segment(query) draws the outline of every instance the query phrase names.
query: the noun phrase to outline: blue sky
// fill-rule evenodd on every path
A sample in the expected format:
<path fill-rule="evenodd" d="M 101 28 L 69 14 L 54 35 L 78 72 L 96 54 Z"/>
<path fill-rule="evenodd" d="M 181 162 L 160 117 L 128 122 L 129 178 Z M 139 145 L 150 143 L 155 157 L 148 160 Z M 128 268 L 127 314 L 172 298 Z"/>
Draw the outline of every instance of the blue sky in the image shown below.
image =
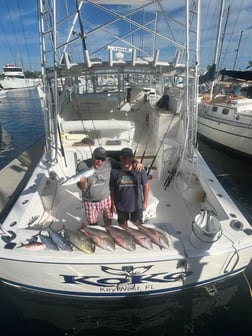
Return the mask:
<path fill-rule="evenodd" d="M 38 27 L 37 0 L 0 0 L 1 15 L 0 26 L 0 43 L 1 47 L 0 58 L 0 67 L 7 63 L 12 63 L 23 66 L 26 71 L 40 70 L 40 59 Z M 229 14 L 225 36 L 225 42 L 223 45 L 220 61 L 220 68 L 233 68 L 236 62 L 236 70 L 244 70 L 252 58 L 252 4 L 251 0 L 226 0 L 223 20 L 225 23 L 228 7 L 230 4 Z M 217 25 L 217 20 L 219 13 L 220 0 L 201 0 L 202 5 L 201 16 L 201 55 L 200 57 L 201 69 L 212 63 L 214 55 Z M 174 13 L 179 17 L 180 9 L 184 2 L 181 0 L 175 0 L 171 2 L 172 4 Z M 241 39 L 238 53 L 237 51 L 240 38 Z"/>

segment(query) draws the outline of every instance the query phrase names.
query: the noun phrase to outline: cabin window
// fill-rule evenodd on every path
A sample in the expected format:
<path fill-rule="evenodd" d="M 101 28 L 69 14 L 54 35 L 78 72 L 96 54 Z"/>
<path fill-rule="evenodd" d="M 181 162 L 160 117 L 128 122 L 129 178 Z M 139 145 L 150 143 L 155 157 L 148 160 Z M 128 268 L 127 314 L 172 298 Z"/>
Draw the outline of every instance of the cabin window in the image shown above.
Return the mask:
<path fill-rule="evenodd" d="M 224 108 L 222 111 L 222 114 L 227 115 L 229 114 L 229 109 Z"/>
<path fill-rule="evenodd" d="M 217 112 L 218 108 L 217 106 L 213 106 L 212 109 L 213 112 Z"/>

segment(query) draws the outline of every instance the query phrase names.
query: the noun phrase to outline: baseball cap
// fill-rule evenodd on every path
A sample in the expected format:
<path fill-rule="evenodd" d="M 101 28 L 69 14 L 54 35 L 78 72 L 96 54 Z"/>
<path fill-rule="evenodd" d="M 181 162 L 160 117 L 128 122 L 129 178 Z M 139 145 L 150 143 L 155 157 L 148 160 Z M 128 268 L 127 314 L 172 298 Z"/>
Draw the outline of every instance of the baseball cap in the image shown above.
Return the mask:
<path fill-rule="evenodd" d="M 98 159 L 105 159 L 107 155 L 106 152 L 106 150 L 102 147 L 97 147 L 93 152 L 93 158 Z"/>
<path fill-rule="evenodd" d="M 127 156 L 132 157 L 134 156 L 133 152 L 131 148 L 124 148 L 121 150 L 121 154 L 119 155 L 123 156 Z"/>

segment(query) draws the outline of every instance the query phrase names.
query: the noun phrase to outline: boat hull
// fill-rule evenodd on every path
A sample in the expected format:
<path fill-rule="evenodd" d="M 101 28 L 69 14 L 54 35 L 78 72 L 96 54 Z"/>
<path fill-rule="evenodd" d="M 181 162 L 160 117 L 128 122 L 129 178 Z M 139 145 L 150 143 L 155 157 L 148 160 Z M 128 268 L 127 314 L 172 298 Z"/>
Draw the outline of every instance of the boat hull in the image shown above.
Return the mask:
<path fill-rule="evenodd" d="M 252 156 L 252 127 L 245 127 L 241 125 L 236 124 L 219 120 L 215 120 L 200 116 L 198 118 L 198 133 L 208 139 L 218 144 L 226 147 L 231 150 L 247 155 Z"/>
<path fill-rule="evenodd" d="M 33 79 L 14 78 L 5 78 L 1 80 L 0 79 L 0 84 L 5 90 L 16 89 L 20 89 L 34 87 L 38 85 Z"/>
<path fill-rule="evenodd" d="M 156 295 L 181 291 L 189 288 L 203 286 L 221 280 L 228 278 L 244 270 L 248 262 L 248 258 L 244 249 L 244 253 L 240 253 L 240 257 L 239 266 L 233 267 L 233 271 L 226 272 L 232 259 L 229 253 L 214 256 L 196 257 L 190 260 L 190 263 L 186 269 L 183 267 L 186 263 L 184 259 L 177 259 L 167 258 L 163 255 L 160 260 L 148 257 L 149 261 L 143 260 L 135 254 L 125 253 L 125 260 L 132 260 L 129 262 L 111 262 L 117 259 L 116 255 L 99 262 L 97 257 L 92 263 L 92 256 L 89 256 L 91 260 L 85 262 L 81 262 L 81 258 L 87 260 L 86 256 L 82 254 L 77 257 L 71 257 L 71 253 L 65 252 L 55 252 L 65 255 L 58 258 L 53 257 L 53 251 L 50 258 L 34 258 L 29 260 L 17 260 L 9 258 L 1 258 L 1 281 L 8 285 L 35 292 L 40 292 L 53 295 L 61 296 L 94 298 L 92 297 L 107 298 L 119 298 L 131 296 Z M 169 251 L 163 253 L 169 255 Z"/>

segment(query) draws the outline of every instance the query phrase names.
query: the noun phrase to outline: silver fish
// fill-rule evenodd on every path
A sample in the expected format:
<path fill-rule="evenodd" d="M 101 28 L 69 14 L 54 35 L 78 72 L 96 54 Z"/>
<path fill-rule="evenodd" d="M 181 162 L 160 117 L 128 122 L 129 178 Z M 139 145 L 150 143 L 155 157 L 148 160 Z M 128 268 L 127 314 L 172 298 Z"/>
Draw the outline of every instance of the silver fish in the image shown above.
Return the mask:
<path fill-rule="evenodd" d="M 64 182 L 60 183 L 64 186 L 71 185 L 78 182 L 79 181 L 81 177 L 85 177 L 87 178 L 93 175 L 95 171 L 95 169 L 93 168 L 89 169 L 88 169 L 83 172 L 81 172 L 67 179 Z"/>
<path fill-rule="evenodd" d="M 137 225 L 138 229 L 147 236 L 151 238 L 152 242 L 159 246 L 163 248 L 169 248 L 169 243 L 167 238 L 165 234 L 162 233 L 158 230 L 156 230 L 152 228 L 147 228 L 140 224 L 141 225 Z"/>
<path fill-rule="evenodd" d="M 78 249 L 88 254 L 90 254 L 94 252 L 95 250 L 95 246 L 91 240 L 80 232 L 73 231 L 66 229 L 64 230 L 65 236 L 77 249 Z"/>
<path fill-rule="evenodd" d="M 60 249 L 67 251 L 72 251 L 72 248 L 70 244 L 61 234 L 54 230 L 49 227 L 48 229 L 48 233 L 50 237 L 56 244 Z"/>
<path fill-rule="evenodd" d="M 103 249 L 113 252 L 115 249 L 115 244 L 113 240 L 110 235 L 106 231 L 95 228 L 83 227 L 82 226 L 81 231 L 88 237 L 89 237 L 92 242 L 97 246 Z"/>
<path fill-rule="evenodd" d="M 42 235 L 44 234 L 39 233 L 39 236 L 41 241 L 47 248 L 51 250 L 58 251 L 59 249 L 55 242 L 51 239 L 52 238 L 46 235 Z"/>
<path fill-rule="evenodd" d="M 153 248 L 151 238 L 140 231 L 136 229 L 131 228 L 127 226 L 126 226 L 124 227 L 123 227 L 125 231 L 129 233 L 132 236 L 136 243 L 145 248 L 149 250 L 150 250 Z"/>
<path fill-rule="evenodd" d="M 136 248 L 135 242 L 132 236 L 130 235 L 125 231 L 116 227 L 109 226 L 105 226 L 106 230 L 108 231 L 112 238 L 115 242 L 116 243 L 123 248 L 124 248 L 129 251 L 134 251 Z"/>

